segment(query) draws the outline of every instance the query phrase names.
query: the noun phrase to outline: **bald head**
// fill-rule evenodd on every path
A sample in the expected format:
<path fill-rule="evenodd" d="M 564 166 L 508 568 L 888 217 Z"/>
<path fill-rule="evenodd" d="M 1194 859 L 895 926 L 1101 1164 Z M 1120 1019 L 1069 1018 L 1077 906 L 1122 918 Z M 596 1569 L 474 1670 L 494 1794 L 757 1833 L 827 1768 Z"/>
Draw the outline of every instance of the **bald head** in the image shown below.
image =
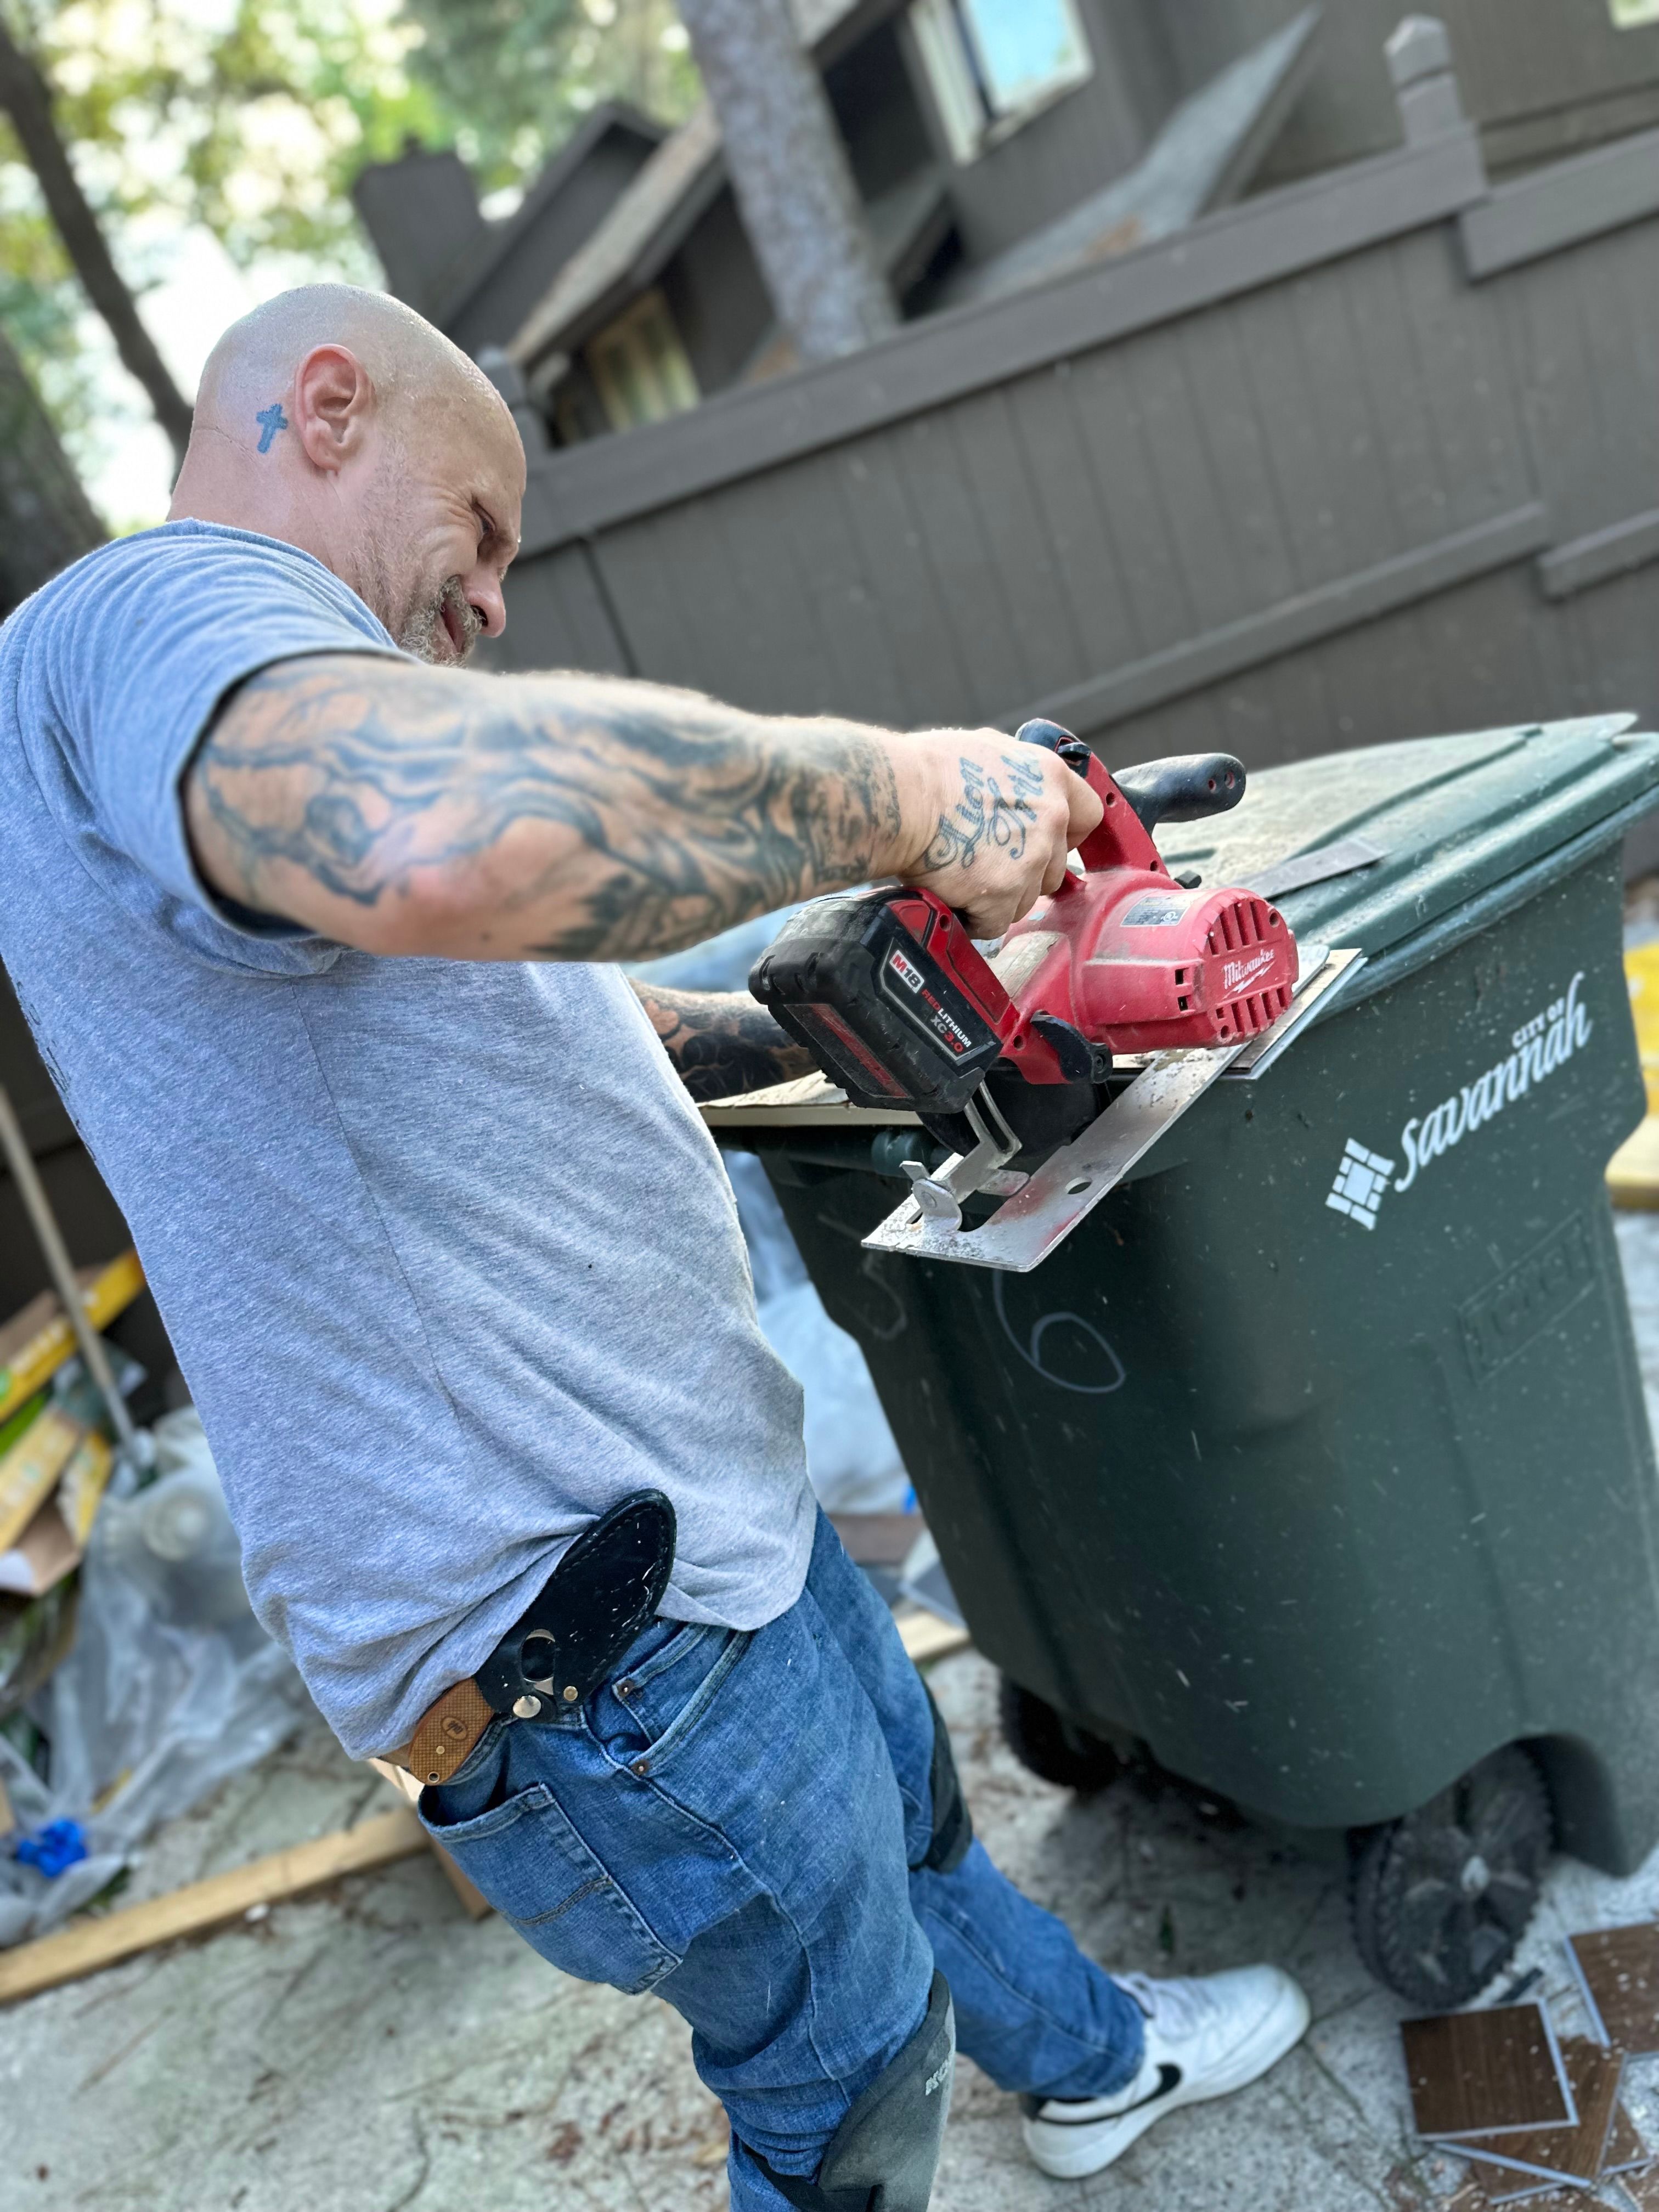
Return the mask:
<path fill-rule="evenodd" d="M 204 370 L 196 403 L 197 428 L 234 438 L 254 419 L 246 412 L 249 400 L 258 409 L 271 392 L 286 390 L 304 357 L 319 347 L 337 346 L 349 349 L 366 372 L 381 406 L 396 411 L 452 403 L 503 419 L 510 430 L 512 420 L 494 386 L 473 362 L 416 311 L 386 295 L 343 284 L 315 284 L 293 289 L 261 304 L 229 327 L 214 347 Z"/>
<path fill-rule="evenodd" d="M 462 659 L 479 634 L 504 627 L 501 579 L 516 548 L 526 465 L 516 427 L 501 398 L 478 367 L 414 310 L 383 295 L 341 284 L 301 287 L 264 303 L 232 325 L 216 345 L 202 374 L 190 447 L 169 516 L 218 522 L 278 538 L 314 555 L 359 593 L 405 648 L 435 662 Z"/>

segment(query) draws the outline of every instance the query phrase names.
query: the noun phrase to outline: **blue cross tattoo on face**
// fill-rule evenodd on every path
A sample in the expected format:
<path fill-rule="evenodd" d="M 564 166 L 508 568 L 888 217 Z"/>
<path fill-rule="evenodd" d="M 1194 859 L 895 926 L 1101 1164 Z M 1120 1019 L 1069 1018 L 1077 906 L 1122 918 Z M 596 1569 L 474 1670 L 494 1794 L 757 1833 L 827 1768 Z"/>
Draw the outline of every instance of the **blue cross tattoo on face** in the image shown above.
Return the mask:
<path fill-rule="evenodd" d="M 263 456 L 268 453 L 276 433 L 290 427 L 283 413 L 281 403 L 277 402 L 258 413 L 254 418 L 263 429 L 257 452 Z"/>

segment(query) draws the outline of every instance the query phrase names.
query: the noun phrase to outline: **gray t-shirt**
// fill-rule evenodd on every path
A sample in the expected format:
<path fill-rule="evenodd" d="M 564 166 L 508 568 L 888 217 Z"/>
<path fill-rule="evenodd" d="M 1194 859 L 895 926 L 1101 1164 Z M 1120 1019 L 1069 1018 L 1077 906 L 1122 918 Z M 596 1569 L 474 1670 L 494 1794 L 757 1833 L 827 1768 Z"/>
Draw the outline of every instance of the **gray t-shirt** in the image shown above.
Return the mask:
<path fill-rule="evenodd" d="M 358 598 L 307 554 L 253 534 L 182 521 L 109 545 L 52 581 L 0 629 L 0 953 L 70 1112 L 128 1220 L 223 1477 L 257 1615 L 289 1648 L 347 1751 L 361 1756 L 400 1744 L 441 1690 L 475 1669 L 544 1583 L 567 1542 L 609 1504 L 647 1486 L 669 1493 L 680 1524 L 669 1615 L 750 1629 L 786 1610 L 801 1590 L 813 1532 L 798 1388 L 762 1337 L 732 1196 L 711 1141 L 624 978 L 611 967 L 375 958 L 309 934 L 235 927 L 198 879 L 184 830 L 179 781 L 218 704 L 238 682 L 276 661 L 316 652 L 397 653 L 389 635 Z"/>

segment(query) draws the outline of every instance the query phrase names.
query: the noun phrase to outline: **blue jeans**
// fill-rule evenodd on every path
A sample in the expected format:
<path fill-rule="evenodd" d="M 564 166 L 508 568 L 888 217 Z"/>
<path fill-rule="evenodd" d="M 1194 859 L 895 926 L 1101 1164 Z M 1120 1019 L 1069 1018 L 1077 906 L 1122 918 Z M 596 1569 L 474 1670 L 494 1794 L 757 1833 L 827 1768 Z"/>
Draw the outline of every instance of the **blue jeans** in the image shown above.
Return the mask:
<path fill-rule="evenodd" d="M 1075 2097 L 1107 2094 L 1131 2080 L 1142 2060 L 1142 2018 L 1133 2001 L 1079 1950 L 1067 1930 L 1000 1876 L 979 1842 L 948 1875 L 921 1868 L 932 1836 L 933 1710 L 887 1611 L 821 1516 L 805 1590 L 793 1608 L 757 1632 L 654 1621 L 593 1697 L 550 1725 L 495 1723 L 452 1783 L 423 1791 L 420 1816 L 484 1894 L 538 1953 L 568 1973 L 633 1992 L 654 1990 L 692 2026 L 694 2063 L 731 2118 L 731 2212 L 789 2212 L 752 2151 L 781 2173 L 811 2178 L 848 2107 L 921 2026 L 935 1963 L 951 1987 L 959 2045 L 1003 2089 Z"/>

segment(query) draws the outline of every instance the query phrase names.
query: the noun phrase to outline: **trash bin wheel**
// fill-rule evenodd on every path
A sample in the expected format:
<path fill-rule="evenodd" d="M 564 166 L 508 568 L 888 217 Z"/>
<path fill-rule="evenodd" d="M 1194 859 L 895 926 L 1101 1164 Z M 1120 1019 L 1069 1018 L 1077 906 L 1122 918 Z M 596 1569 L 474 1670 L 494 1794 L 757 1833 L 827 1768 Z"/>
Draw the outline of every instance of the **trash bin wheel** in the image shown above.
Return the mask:
<path fill-rule="evenodd" d="M 1109 1785 L 1124 1771 L 1125 1762 L 1113 1746 L 1068 1720 L 1050 1705 L 1005 1674 L 1000 1679 L 999 1705 L 1001 1729 L 1007 1745 L 1023 1765 L 1043 1780 L 1084 1793 L 1097 1791 Z"/>
<path fill-rule="evenodd" d="M 1396 1820 L 1352 1833 L 1352 1924 L 1357 1947 L 1370 1972 L 1408 2002 L 1443 2010 L 1473 1998 L 1508 1961 L 1534 1911 L 1553 1838 L 1549 1796 L 1536 1764 L 1527 1752 L 1512 1745 L 1495 1753 L 1421 1808 Z"/>

